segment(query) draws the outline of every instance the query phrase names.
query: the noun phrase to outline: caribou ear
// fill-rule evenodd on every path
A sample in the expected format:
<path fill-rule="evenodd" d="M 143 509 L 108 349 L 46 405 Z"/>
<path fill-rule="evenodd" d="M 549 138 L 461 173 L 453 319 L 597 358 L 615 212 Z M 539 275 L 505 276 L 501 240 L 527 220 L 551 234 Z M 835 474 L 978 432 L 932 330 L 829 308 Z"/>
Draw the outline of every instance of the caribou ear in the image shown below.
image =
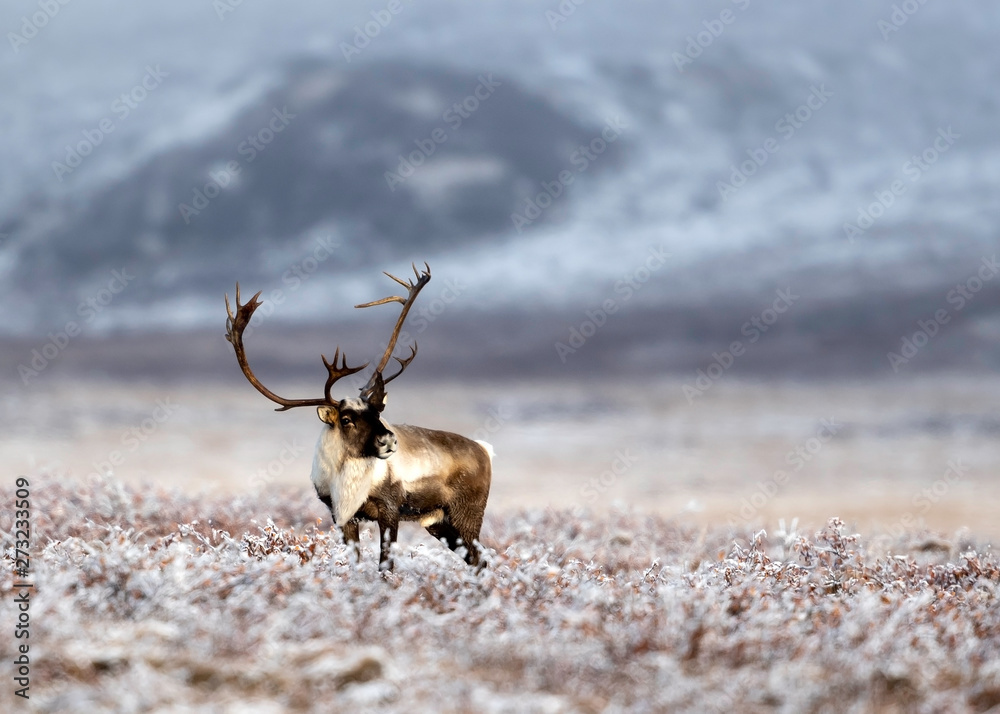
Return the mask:
<path fill-rule="evenodd" d="M 336 407 L 324 405 L 317 408 L 317 413 L 321 421 L 330 425 L 336 425 L 338 420 L 339 412 Z"/>
<path fill-rule="evenodd" d="M 363 397 L 366 403 L 380 413 L 385 409 L 387 401 L 387 396 L 385 390 L 385 384 L 381 372 L 376 372 L 373 376 L 371 386 L 365 390 Z"/>

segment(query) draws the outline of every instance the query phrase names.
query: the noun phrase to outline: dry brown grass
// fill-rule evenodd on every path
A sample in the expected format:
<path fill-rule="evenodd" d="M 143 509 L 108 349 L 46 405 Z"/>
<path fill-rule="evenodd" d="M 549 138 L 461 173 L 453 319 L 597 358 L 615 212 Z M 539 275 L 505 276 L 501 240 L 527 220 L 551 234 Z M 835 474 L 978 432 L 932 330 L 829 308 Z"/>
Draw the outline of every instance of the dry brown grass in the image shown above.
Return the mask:
<path fill-rule="evenodd" d="M 322 509 L 306 491 L 264 493 L 251 497 L 195 497 L 160 489 L 137 489 L 113 480 L 64 483 L 32 479 L 33 562 L 31 709 L 37 711 L 337 711 L 545 711 L 903 712 L 986 711 L 1000 706 L 1000 568 L 994 552 L 974 539 L 908 534 L 901 540 L 852 536 L 837 518 L 816 535 L 707 529 L 633 512 L 597 517 L 585 511 L 521 511 L 490 515 L 483 535 L 490 566 L 477 576 L 446 549 L 404 530 L 395 574 L 379 574 L 372 540 L 366 540 L 361 564 L 351 561 L 337 534 L 316 525 Z M 0 492 L 4 562 L 0 619 L 13 622 L 11 488 Z M 14 712 L 13 684 L 5 677 L 0 708 Z M 15 640 L 6 632 L 0 639 L 2 661 L 13 660 Z"/>

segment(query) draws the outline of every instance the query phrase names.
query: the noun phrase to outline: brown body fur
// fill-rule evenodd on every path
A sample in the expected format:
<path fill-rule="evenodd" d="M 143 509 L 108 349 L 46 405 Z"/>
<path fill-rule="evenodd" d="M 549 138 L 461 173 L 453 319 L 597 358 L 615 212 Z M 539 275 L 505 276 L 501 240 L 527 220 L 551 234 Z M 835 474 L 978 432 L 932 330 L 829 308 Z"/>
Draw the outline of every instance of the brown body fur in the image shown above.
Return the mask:
<path fill-rule="evenodd" d="M 390 547 L 397 540 L 399 521 L 419 521 L 436 539 L 443 539 L 454 552 L 464 547 L 466 563 L 475 566 L 480 565 L 480 553 L 477 545 L 491 483 L 491 457 L 483 445 L 458 434 L 407 425 L 394 425 L 390 427 L 398 442 L 398 451 L 387 459 L 388 476 L 374 485 L 365 502 L 343 527 L 344 543 L 357 546 L 359 538 L 359 522 L 364 520 L 377 522 L 380 534 L 380 563 L 391 569 Z M 329 495 L 319 497 L 332 509 Z"/>

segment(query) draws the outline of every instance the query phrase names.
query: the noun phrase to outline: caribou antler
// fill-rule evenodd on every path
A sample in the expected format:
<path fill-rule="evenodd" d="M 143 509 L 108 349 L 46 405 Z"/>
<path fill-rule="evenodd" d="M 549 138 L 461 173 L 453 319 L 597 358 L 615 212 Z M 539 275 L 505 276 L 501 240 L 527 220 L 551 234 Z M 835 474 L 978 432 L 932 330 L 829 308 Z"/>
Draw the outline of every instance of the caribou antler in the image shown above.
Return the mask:
<path fill-rule="evenodd" d="M 431 280 L 431 272 L 429 266 L 425 261 L 425 269 L 421 272 L 412 264 L 413 271 L 417 282 L 410 280 L 405 281 L 387 272 L 383 273 L 409 291 L 406 298 L 399 296 L 391 296 L 378 300 L 354 306 L 359 309 L 394 302 L 404 305 L 392 333 L 386 349 L 367 385 L 362 390 L 362 398 L 367 400 L 374 395 L 382 391 L 382 387 L 400 375 L 414 358 L 417 352 L 416 342 L 410 347 L 411 353 L 408 358 L 393 357 L 400 365 L 400 369 L 394 374 L 387 378 L 382 378 L 382 373 L 389 361 L 395 348 L 404 321 L 413 303 L 420 291 Z"/>
<path fill-rule="evenodd" d="M 246 378 L 259 392 L 272 401 L 282 406 L 275 411 L 284 411 L 293 407 L 330 405 L 334 403 L 331 394 L 332 385 L 342 377 L 358 372 L 366 367 L 367 363 L 358 367 L 347 367 L 346 356 L 342 356 L 337 348 L 332 362 L 328 362 L 323 355 L 322 360 L 328 372 L 323 399 L 287 399 L 277 395 L 262 385 L 250 368 L 247 360 L 243 343 L 243 333 L 256 309 L 263 303 L 258 300 L 261 293 L 259 290 L 246 304 L 240 304 L 240 289 L 237 281 L 235 302 L 237 310 L 234 316 L 226 293 L 225 299 L 228 316 L 226 338 L 233 346 L 240 366 Z"/>

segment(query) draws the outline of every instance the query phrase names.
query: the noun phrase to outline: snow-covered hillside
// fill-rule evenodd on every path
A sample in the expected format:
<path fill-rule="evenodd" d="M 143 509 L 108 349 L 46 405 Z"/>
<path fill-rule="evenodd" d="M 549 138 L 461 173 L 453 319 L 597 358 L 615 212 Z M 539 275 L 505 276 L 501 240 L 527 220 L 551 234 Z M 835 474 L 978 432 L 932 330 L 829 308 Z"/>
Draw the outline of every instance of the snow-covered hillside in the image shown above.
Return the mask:
<path fill-rule="evenodd" d="M 638 367 L 667 368 L 662 346 L 673 345 L 671 358 L 688 365 L 748 334 L 741 329 L 787 288 L 800 297 L 770 337 L 775 353 L 790 358 L 850 350 L 854 363 L 886 366 L 885 355 L 940 308 L 956 319 L 928 351 L 927 363 L 996 363 L 998 280 L 956 311 L 947 294 L 976 274 L 996 247 L 1000 145 L 997 141 L 1000 57 L 994 50 L 1000 10 L 982 1 L 957 6 L 911 3 L 916 12 L 900 15 L 891 2 L 838 1 L 778 5 L 753 2 L 505 3 L 302 3 L 292 10 L 259 4 L 181 1 L 167 5 L 67 4 L 33 33 L 32 6 L 0 9 L 0 26 L 13 34 L 0 58 L 4 137 L 0 152 L 0 294 L 24 307 L 0 321 L 4 334 L 44 334 L 82 316 L 80 305 L 104 289 L 117 269 L 136 278 L 85 326 L 88 330 L 217 327 L 220 295 L 238 279 L 286 298 L 274 320 L 286 323 L 350 319 L 350 305 L 384 290 L 378 272 L 427 259 L 444 289 L 452 281 L 449 325 L 515 318 L 530 303 L 534 330 L 520 346 L 548 354 L 610 300 L 619 315 L 595 342 L 613 339 Z"/>

